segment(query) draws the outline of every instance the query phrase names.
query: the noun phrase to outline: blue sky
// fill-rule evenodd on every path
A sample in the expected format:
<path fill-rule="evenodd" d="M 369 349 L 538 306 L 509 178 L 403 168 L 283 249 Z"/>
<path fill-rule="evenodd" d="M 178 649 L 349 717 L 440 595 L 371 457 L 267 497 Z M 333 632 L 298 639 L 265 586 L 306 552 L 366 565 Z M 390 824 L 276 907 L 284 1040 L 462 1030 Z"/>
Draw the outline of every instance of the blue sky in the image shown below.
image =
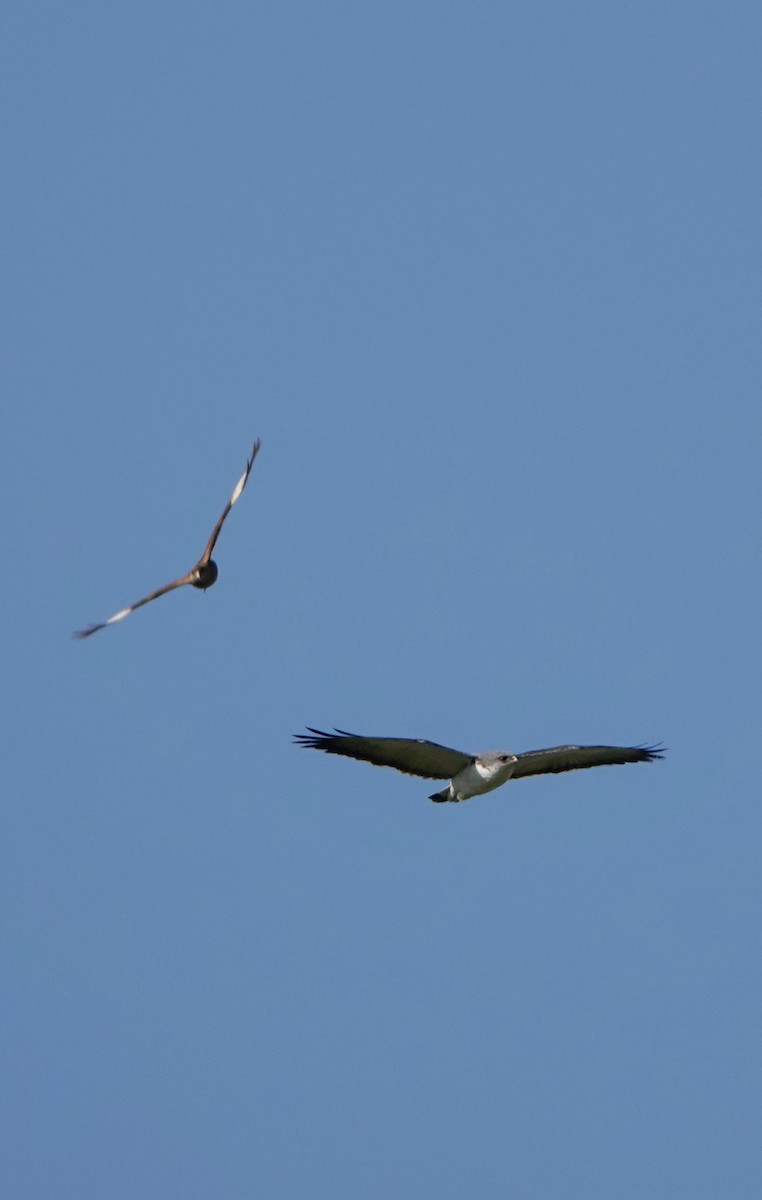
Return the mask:
<path fill-rule="evenodd" d="M 6 522 L 4 786 L 0 905 L 4 1175 L 9 1196 L 91 1200 L 368 1198 L 758 1197 L 760 1185 L 759 568 L 760 340 L 759 6 L 750 4 L 350 3 L 61 5 L 31 2 L 5 11 L 2 38 L 3 391 L 8 401 L 0 485 Z M 666 743 L 665 762 L 520 781 L 465 805 L 431 806 L 426 782 L 293 747 L 304 725 L 434 739 L 465 750 L 531 749 L 563 742 Z M 263 451 L 218 543 L 219 584 L 205 595 L 184 588 L 82 644 L 69 637 L 193 565 L 258 435 Z"/>

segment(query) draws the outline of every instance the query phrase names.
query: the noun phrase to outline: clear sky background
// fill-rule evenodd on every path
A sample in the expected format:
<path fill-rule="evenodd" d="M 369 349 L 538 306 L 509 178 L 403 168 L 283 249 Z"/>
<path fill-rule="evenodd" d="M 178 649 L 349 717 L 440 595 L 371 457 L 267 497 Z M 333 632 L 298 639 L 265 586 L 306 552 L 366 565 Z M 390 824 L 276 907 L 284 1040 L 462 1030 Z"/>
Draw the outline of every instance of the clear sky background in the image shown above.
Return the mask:
<path fill-rule="evenodd" d="M 0 921 L 4 1194 L 17 1200 L 276 1200 L 750 1197 L 760 1196 L 760 433 L 760 9 L 758 3 L 351 2 L 28 3 L 7 7 L 1 27 L 3 296 L 1 494 L 5 528 Z M 665 762 L 519 781 L 465 805 L 430 805 L 430 783 L 292 746 L 304 725 L 433 739 L 469 751 L 597 742 L 667 744 Z M 192 566 L 259 435 L 263 451 L 218 543 L 219 583 L 205 595 L 185 588 L 81 644 L 69 637 Z"/>

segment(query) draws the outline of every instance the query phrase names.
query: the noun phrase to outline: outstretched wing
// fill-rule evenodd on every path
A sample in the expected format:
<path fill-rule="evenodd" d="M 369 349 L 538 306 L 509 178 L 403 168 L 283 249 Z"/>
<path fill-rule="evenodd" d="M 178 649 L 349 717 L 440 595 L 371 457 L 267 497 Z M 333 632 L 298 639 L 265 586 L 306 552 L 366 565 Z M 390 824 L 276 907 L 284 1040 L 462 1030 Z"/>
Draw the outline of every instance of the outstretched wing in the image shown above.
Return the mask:
<path fill-rule="evenodd" d="M 369 762 L 377 766 L 389 766 L 407 774 L 434 779 L 450 779 L 473 760 L 473 756 L 421 739 L 409 739 L 360 736 L 339 730 L 331 734 L 308 727 L 310 733 L 295 735 L 295 741 L 302 746 Z"/>
<path fill-rule="evenodd" d="M 536 774 L 555 773 L 591 767 L 653 761 L 663 757 L 664 751 L 660 745 L 632 747 L 590 746 L 579 746 L 567 745 L 517 754 L 517 760 L 511 778 L 515 779 Z"/>
<path fill-rule="evenodd" d="M 73 636 L 77 639 L 83 639 L 108 626 L 114 624 L 123 619 L 139 608 L 161 596 L 186 584 L 192 583 L 193 571 L 163 586 L 128 607 L 121 610 L 104 622 L 90 626 L 83 630 L 74 632 Z"/>
<path fill-rule="evenodd" d="M 241 495 L 247 483 L 253 464 L 262 443 L 258 438 L 253 446 L 251 454 L 248 460 L 246 469 L 236 485 L 231 496 L 218 520 L 207 545 L 201 557 L 196 565 L 200 566 L 209 561 L 223 524 L 233 506 Z"/>

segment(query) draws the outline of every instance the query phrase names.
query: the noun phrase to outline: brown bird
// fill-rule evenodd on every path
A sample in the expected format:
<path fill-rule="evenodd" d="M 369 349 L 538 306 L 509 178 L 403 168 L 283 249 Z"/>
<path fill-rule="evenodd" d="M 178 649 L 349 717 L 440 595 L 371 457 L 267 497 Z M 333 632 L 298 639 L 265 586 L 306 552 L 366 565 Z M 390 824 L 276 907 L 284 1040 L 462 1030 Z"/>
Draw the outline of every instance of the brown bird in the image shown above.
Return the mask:
<path fill-rule="evenodd" d="M 222 527 L 231 509 L 241 495 L 247 483 L 255 459 L 262 443 L 257 439 L 253 446 L 245 471 L 234 488 L 233 492 L 216 524 L 205 549 L 199 560 L 187 574 L 161 587 L 129 606 L 121 610 L 104 622 L 92 625 L 83 630 L 75 632 L 73 636 L 78 639 L 83 639 L 102 629 L 123 619 L 137 609 L 165 594 L 184 585 L 190 585 L 205 591 L 214 584 L 218 576 L 218 568 L 211 556 Z"/>

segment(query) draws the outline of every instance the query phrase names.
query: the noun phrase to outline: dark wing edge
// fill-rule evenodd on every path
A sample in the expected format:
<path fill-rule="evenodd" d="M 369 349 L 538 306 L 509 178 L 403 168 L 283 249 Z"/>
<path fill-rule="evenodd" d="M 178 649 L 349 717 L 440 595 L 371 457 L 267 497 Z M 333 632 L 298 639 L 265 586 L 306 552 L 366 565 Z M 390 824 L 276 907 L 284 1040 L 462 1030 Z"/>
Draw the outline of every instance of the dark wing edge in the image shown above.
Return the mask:
<path fill-rule="evenodd" d="M 667 749 L 659 743 L 652 745 L 642 745 L 634 747 L 596 746 L 582 746 L 568 745 L 527 752 L 517 755 L 517 762 L 512 775 L 513 779 L 539 774 L 557 773 L 606 765 L 620 765 L 642 762 L 650 762 L 662 759 Z"/>
<path fill-rule="evenodd" d="M 247 460 L 246 469 L 236 485 L 223 511 L 216 524 L 205 549 L 196 566 L 197 567 L 209 561 L 223 525 L 230 511 L 241 495 L 248 481 L 254 462 L 261 447 L 261 439 L 257 439 L 253 445 L 251 454 Z"/>
<path fill-rule="evenodd" d="M 77 640 L 82 640 L 103 629 L 110 625 L 114 624 L 128 616 L 137 609 L 173 590 L 191 582 L 192 572 L 163 586 L 143 598 L 118 612 L 104 622 L 92 625 L 82 630 L 76 631 L 71 635 Z"/>
<path fill-rule="evenodd" d="M 474 759 L 471 755 L 422 739 L 407 739 L 363 736 L 337 729 L 332 734 L 308 727 L 309 733 L 293 735 L 297 745 L 368 762 L 376 766 L 388 766 L 406 774 L 428 779 L 449 779 Z"/>

